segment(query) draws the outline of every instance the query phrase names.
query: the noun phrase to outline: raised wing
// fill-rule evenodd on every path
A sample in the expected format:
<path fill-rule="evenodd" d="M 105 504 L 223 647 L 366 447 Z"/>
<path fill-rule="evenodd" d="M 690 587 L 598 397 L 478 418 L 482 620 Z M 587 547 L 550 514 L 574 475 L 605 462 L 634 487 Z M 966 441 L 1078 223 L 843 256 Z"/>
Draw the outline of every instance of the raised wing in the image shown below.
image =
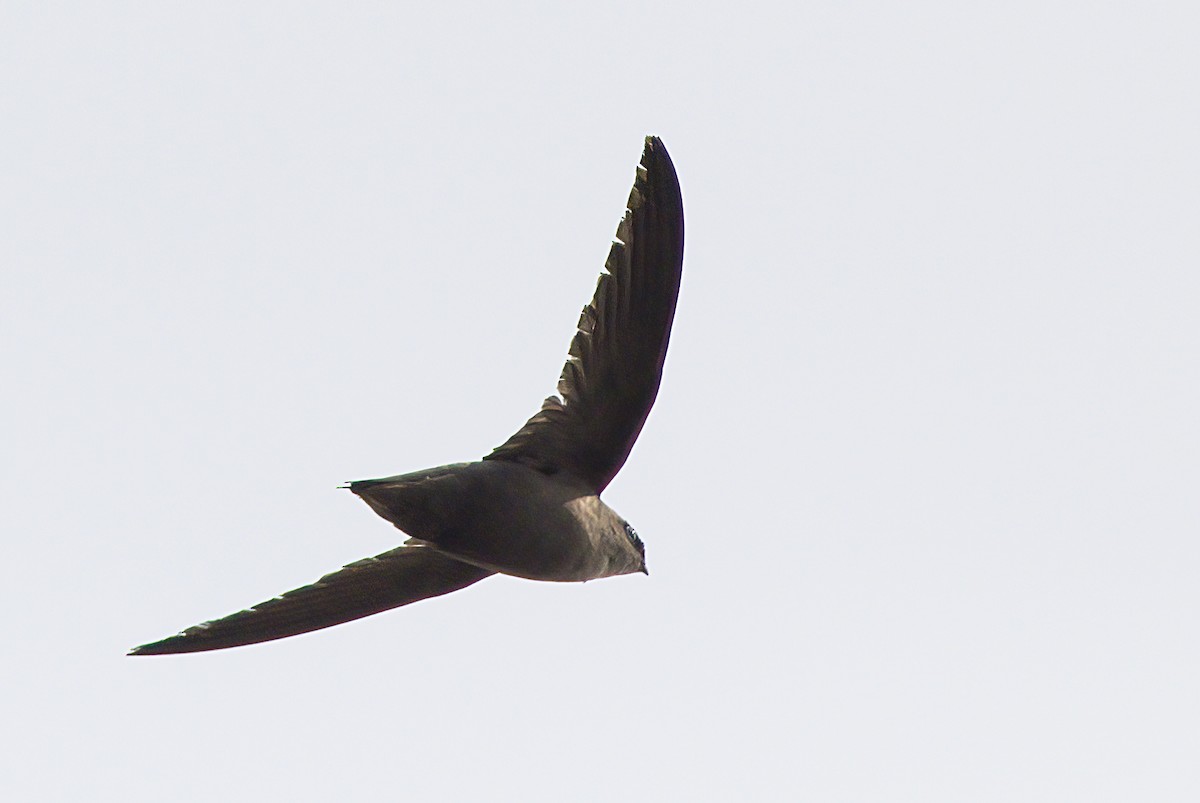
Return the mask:
<path fill-rule="evenodd" d="M 313 584 L 296 589 L 244 611 L 188 628 L 178 635 L 131 650 L 130 655 L 154 655 L 206 651 L 240 646 L 278 639 L 324 628 L 464 588 L 494 573 L 460 562 L 424 546 L 404 546 L 371 558 L 360 560 L 322 578 Z"/>
<path fill-rule="evenodd" d="M 623 465 L 648 415 L 658 391 L 681 279 L 684 231 L 682 201 L 675 170 L 660 139 L 647 136 L 635 183 L 592 302 L 583 310 L 558 386 L 558 396 L 547 399 L 540 410 L 515 435 L 485 458 L 520 462 L 545 472 L 568 471 L 602 492 Z"/>

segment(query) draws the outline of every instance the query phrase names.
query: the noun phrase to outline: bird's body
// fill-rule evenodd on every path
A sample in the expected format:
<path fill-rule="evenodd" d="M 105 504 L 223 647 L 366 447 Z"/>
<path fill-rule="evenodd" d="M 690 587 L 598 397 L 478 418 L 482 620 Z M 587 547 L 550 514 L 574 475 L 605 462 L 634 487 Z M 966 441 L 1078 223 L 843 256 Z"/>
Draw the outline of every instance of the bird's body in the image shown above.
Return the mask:
<path fill-rule="evenodd" d="M 471 463 L 455 464 L 383 479 L 353 482 L 349 488 L 417 544 L 432 547 L 451 557 L 491 571 L 534 580 L 572 582 L 645 571 L 644 557 L 627 523 L 583 483 L 566 472 L 548 475 L 518 463 L 488 460 Z"/>
<path fill-rule="evenodd" d="M 683 209 L 675 170 L 660 140 L 648 136 L 633 188 L 593 299 L 581 314 L 557 391 L 514 436 L 478 462 L 453 464 L 381 479 L 352 482 L 347 487 L 409 537 L 402 547 L 349 565 L 316 581 L 243 611 L 189 628 L 174 636 L 133 649 L 132 655 L 146 655 L 204 651 L 251 644 L 308 632 L 465 588 L 495 573 L 542 581 L 584 581 L 646 570 L 643 545 L 631 526 L 600 499 L 600 494 L 623 465 L 657 396 L 681 278 L 683 246 Z"/>

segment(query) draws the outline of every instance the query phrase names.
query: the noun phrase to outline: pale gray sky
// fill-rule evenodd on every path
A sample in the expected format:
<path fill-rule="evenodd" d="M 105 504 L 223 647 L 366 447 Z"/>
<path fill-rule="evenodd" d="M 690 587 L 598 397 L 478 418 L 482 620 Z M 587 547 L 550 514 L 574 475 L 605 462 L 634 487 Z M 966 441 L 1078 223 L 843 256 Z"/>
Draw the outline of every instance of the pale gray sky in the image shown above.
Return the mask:
<path fill-rule="evenodd" d="M 6 546 L 3 797 L 10 800 L 841 801 L 1194 801 L 1200 792 L 1200 502 L 1200 93 L 1199 29 L 1192 3 L 1037 3 L 441 3 L 435 11 L 380 3 L 6 4 L 0 14 L 1 525 Z M 478 457 L 509 437 L 553 389 L 579 309 L 591 296 L 647 133 L 662 135 L 679 171 L 688 221 L 683 287 L 660 399 L 630 460 L 604 497 L 644 536 L 651 573 L 569 586 L 496 578 L 446 597 L 296 639 L 212 654 L 129 660 L 125 649 L 249 605 L 399 543 L 401 536 L 337 484 Z"/>

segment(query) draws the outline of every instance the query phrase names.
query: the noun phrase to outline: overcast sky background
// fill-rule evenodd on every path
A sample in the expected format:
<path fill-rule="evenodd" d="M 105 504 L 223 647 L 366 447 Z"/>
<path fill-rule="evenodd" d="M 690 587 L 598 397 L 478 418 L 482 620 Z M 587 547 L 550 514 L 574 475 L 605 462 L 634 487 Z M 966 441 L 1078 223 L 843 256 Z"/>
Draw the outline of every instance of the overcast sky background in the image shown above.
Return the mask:
<path fill-rule="evenodd" d="M 8 800 L 1035 801 L 1194 801 L 1200 793 L 1200 323 L 1200 31 L 1192 3 L 1038 3 L 439 3 L 435 10 L 382 3 L 5 3 L 0 15 L 0 315 L 5 642 L 0 786 Z M 498 577 L 453 595 L 303 637 L 228 652 L 130 659 L 126 649 L 247 606 L 398 544 L 403 537 L 337 484 L 479 457 L 513 433 L 553 389 L 580 307 L 590 298 L 648 132 L 662 136 L 681 177 L 688 225 L 683 286 L 660 398 L 628 463 L 604 496 L 645 538 L 651 574 L 566 586 Z"/>

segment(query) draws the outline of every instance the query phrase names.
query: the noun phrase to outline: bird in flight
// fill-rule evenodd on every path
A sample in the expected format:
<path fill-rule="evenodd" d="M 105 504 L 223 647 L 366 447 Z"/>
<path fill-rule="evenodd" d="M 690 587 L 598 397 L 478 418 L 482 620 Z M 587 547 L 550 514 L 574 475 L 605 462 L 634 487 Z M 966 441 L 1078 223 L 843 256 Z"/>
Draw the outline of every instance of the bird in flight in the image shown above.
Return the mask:
<path fill-rule="evenodd" d="M 624 464 L 653 404 L 659 388 L 681 278 L 684 232 L 682 202 L 675 169 L 660 139 L 647 136 L 631 194 L 593 298 L 580 317 L 556 391 L 518 432 L 480 461 L 443 466 L 386 478 L 350 482 L 347 488 L 409 537 L 401 547 L 348 565 L 315 582 L 226 617 L 193 626 L 176 635 L 132 649 L 129 655 L 155 655 L 215 650 L 263 642 L 317 630 L 465 588 L 496 573 L 543 581 L 581 581 L 647 571 L 643 544 L 633 528 L 599 497 Z"/>

